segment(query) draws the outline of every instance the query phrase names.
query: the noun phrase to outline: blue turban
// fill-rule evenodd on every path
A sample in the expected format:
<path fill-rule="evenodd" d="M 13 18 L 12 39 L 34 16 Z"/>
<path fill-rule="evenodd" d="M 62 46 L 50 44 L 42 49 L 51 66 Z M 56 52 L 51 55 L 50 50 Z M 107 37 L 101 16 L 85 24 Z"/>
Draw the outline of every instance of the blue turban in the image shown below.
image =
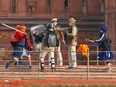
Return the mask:
<path fill-rule="evenodd" d="M 20 26 L 25 26 L 25 24 L 20 24 Z"/>
<path fill-rule="evenodd" d="M 105 26 L 101 26 L 100 29 L 104 32 L 108 31 L 107 30 L 107 27 Z"/>

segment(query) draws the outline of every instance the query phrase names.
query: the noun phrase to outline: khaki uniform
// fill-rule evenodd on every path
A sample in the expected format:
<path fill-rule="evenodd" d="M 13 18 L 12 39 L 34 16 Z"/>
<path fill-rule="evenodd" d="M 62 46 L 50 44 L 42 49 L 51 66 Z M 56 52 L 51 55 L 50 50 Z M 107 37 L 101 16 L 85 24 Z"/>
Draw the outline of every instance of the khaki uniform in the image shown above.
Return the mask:
<path fill-rule="evenodd" d="M 69 66 L 70 67 L 76 68 L 77 67 L 77 63 L 76 52 L 77 38 L 77 34 L 78 30 L 77 30 L 76 26 L 72 26 L 70 30 L 69 28 L 69 32 L 68 30 L 67 35 L 68 39 L 67 37 L 69 46 L 68 50 L 68 54 Z"/>
<path fill-rule="evenodd" d="M 59 45 L 60 46 L 56 47 L 56 51 L 57 61 L 57 65 L 58 65 L 62 66 L 63 64 L 63 60 L 61 52 L 61 41 L 63 44 L 64 40 L 64 36 L 63 32 L 58 30 L 59 26 L 55 26 L 54 29 L 57 35 L 57 37 L 59 41 Z"/>
<path fill-rule="evenodd" d="M 57 35 L 58 40 L 63 41 L 64 41 L 64 33 L 63 32 L 58 30 L 60 27 L 61 26 L 55 26 L 54 29 Z"/>

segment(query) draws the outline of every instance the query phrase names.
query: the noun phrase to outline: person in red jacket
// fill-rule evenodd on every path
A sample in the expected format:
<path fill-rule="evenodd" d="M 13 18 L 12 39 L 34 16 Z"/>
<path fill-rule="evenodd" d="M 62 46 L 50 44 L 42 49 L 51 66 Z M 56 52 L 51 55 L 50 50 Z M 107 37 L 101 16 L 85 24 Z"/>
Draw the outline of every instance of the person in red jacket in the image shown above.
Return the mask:
<path fill-rule="evenodd" d="M 12 54 L 14 58 L 14 61 L 18 63 L 16 64 L 18 64 L 20 58 L 25 57 L 23 56 L 28 57 L 29 61 L 29 69 L 32 69 L 31 60 L 31 53 L 28 51 L 32 50 L 33 47 L 32 46 L 30 42 L 30 40 L 28 36 L 27 37 L 27 33 L 25 33 L 26 29 L 26 26 L 23 24 L 19 24 L 21 25 L 17 25 L 16 28 L 20 31 L 16 31 L 14 38 L 11 40 L 11 45 L 13 46 L 14 50 L 13 54 Z M 5 66 L 6 70 L 9 66 L 11 62 L 14 62 L 12 61 L 7 61 L 5 64 Z"/>

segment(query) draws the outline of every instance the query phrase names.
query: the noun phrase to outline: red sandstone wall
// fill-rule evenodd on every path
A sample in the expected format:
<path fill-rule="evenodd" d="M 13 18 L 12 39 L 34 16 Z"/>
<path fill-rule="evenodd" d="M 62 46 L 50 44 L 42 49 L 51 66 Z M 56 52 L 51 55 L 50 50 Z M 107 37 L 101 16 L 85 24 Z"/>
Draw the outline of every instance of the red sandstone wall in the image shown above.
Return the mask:
<path fill-rule="evenodd" d="M 16 6 L 16 13 L 12 13 L 12 0 L 0 0 L 0 16 L 11 17 L 32 17 L 47 18 L 55 17 L 62 18 L 74 17 L 87 16 L 103 16 L 103 15 L 100 11 L 100 5 L 99 0 L 86 0 L 86 9 L 85 7 L 86 12 L 84 15 L 82 11 L 83 10 L 82 5 L 82 0 L 67 0 L 69 1 L 68 6 L 68 11 L 66 12 L 64 8 L 64 0 L 51 0 L 51 11 L 49 14 L 48 9 L 48 5 L 47 0 L 15 0 L 17 1 Z M 29 12 L 29 6 L 32 6 L 30 5 L 34 5 L 35 11 L 32 13 Z"/>
<path fill-rule="evenodd" d="M 107 32 L 109 37 L 112 39 L 112 45 L 116 45 L 116 0 L 105 0 L 105 23 L 108 28 L 108 32 Z M 116 50 L 116 46 L 111 48 L 114 50 Z"/>

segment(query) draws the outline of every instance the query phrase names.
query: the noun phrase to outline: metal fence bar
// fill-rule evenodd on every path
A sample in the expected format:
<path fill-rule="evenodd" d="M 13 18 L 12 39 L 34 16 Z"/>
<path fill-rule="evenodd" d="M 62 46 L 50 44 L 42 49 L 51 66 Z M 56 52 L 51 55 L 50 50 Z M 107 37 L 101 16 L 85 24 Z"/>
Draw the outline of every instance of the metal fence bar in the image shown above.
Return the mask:
<path fill-rule="evenodd" d="M 87 71 L 83 71 L 87 73 L 86 76 L 82 76 L 84 77 L 88 77 L 86 78 L 88 79 L 92 77 L 97 77 L 97 76 L 90 76 L 92 75 L 91 72 L 93 72 L 91 69 L 91 65 L 90 64 L 91 62 L 94 63 L 96 62 L 98 67 L 99 63 L 99 62 L 103 62 L 101 61 L 100 61 L 96 58 L 96 60 L 91 60 L 91 58 L 90 60 L 91 56 L 88 56 L 88 58 L 84 60 L 78 60 L 78 62 L 82 62 L 85 63 L 83 62 L 87 63 L 87 69 L 86 67 Z M 38 78 L 39 79 L 43 77 L 43 73 L 40 72 L 39 67 L 40 69 L 39 56 L 39 51 L 30 51 L 32 54 L 32 56 L 34 55 L 38 55 L 36 56 L 36 60 L 35 60 L 32 58 L 32 62 L 34 63 L 38 63 L 36 64 L 35 65 L 36 69 L 34 70 L 37 70 L 35 78 Z M 68 70 L 62 70 L 57 72 L 63 75 L 67 74 L 67 72 L 70 73 L 69 76 L 65 76 L 63 77 L 71 77 L 71 73 L 73 73 Z M 4 51 L 1 51 L 5 53 L 2 53 L 6 55 L 2 55 L 5 57 L 12 53 L 13 51 L 14 50 L 9 50 L 5 49 Z M 96 51 L 90 51 L 90 49 L 88 49 L 88 54 L 91 53 L 91 55 L 97 54 L 93 57 L 95 57 L 97 57 L 95 56 L 99 54 L 97 53 L 102 51 L 98 51 L 98 47 Z M 4 57 L 1 61 L 0 59 L 0 64 L 6 61 L 7 59 L 4 60 Z M 64 54 L 67 54 L 69 52 L 65 51 L 61 51 L 63 55 Z M 94 70 L 94 71 L 103 72 L 101 69 L 101 71 L 99 70 Z M 64 61 L 63 59 L 63 62 L 67 62 L 69 61 L 65 59 Z M 81 55 L 82 54 L 77 52 L 77 55 Z M 113 62 L 116 64 L 116 61 L 112 61 L 114 60 L 110 61 Z M 25 62 L 29 61 L 25 59 L 22 61 L 27 61 Z M 57 77 L 61 77 L 62 79 L 63 76 L 56 76 Z M 11 70 L 12 71 L 8 72 L 8 73 L 13 72 L 12 73 L 14 72 Z M 45 60 L 45 62 L 48 62 L 48 60 Z M 60 69 L 64 69 L 64 67 L 60 68 Z M 114 69 L 114 74 L 115 76 L 115 72 L 116 72 Z M 44 74 L 48 74 L 46 71 Z M 115 53 L 116 53 L 116 51 L 112 51 Z M 0 67 L 3 67 L 1 64 Z M 54 76 L 50 75 L 52 76 L 51 77 L 56 77 Z M 27 73 L 26 71 L 24 74 Z M 10 68 L 13 69 L 13 65 L 12 68 Z M 35 77 L 33 76 L 32 76 L 33 78 Z M 5 72 L 0 72 L 3 73 Z M 56 73 L 51 73 L 54 74 Z M 23 78 L 24 80 L 24 75 Z M 50 79 L 50 76 L 48 76 L 49 77 Z M 75 76 L 78 77 L 80 76 Z M 98 76 L 98 78 L 99 77 L 101 76 Z M 106 77 L 108 76 L 103 76 Z M 17 52 L 19 52 L 18 50 Z M 116 60 L 116 58 L 114 59 Z M 8 60 L 10 60 L 9 58 Z M 57 67 L 59 68 L 59 66 Z M 48 67 L 47 69 L 49 69 Z M 77 72 L 76 70 L 75 72 Z M 19 73 L 21 73 L 20 71 Z M 34 72 L 35 74 L 35 71 Z"/>

